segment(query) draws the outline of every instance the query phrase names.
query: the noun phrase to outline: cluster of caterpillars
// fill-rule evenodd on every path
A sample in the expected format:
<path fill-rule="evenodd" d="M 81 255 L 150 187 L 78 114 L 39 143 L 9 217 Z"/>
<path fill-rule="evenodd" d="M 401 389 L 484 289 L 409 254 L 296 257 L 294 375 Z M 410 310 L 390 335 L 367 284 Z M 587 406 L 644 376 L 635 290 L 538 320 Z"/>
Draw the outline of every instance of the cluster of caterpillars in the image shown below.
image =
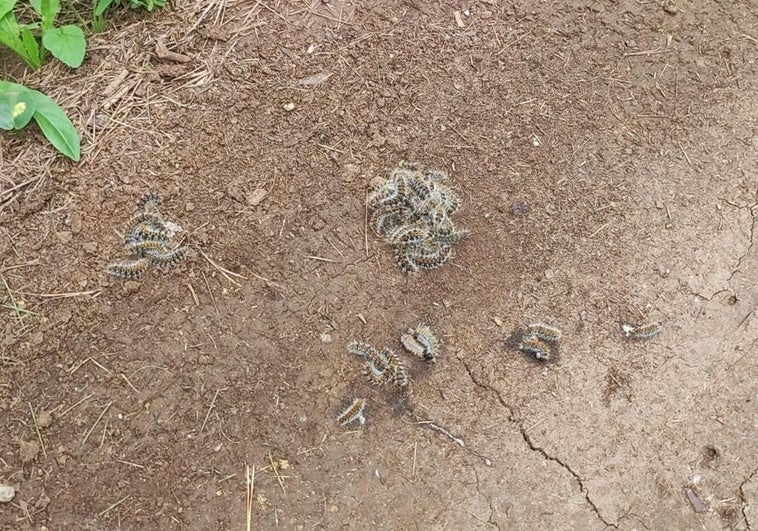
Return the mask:
<path fill-rule="evenodd" d="M 562 333 L 558 328 L 542 323 L 537 322 L 524 326 L 519 332 L 519 340 L 517 346 L 519 350 L 531 356 L 536 360 L 543 363 L 551 363 L 557 360 Z"/>
<path fill-rule="evenodd" d="M 363 360 L 365 364 L 364 373 L 371 384 L 380 386 L 392 384 L 402 390 L 407 399 L 409 392 L 409 378 L 407 369 L 396 353 L 391 349 L 386 347 L 381 350 L 367 343 L 358 341 L 351 341 L 347 346 L 348 352 L 357 356 Z M 401 335 L 401 343 L 407 351 L 431 363 L 435 363 L 439 353 L 441 343 L 428 326 L 424 324 L 419 324 Z M 365 420 L 364 412 L 366 400 L 362 398 L 355 398 L 349 406 L 338 415 L 337 420 L 343 427 L 357 421 L 363 426 Z"/>
<path fill-rule="evenodd" d="M 387 348 L 380 350 L 366 343 L 356 341 L 352 341 L 347 348 L 349 352 L 358 356 L 366 362 L 365 375 L 370 382 L 376 385 L 383 385 L 388 383 L 392 383 L 401 388 L 407 387 L 408 383 L 408 375 L 405 367 L 398 357 L 391 349 Z"/>
<path fill-rule="evenodd" d="M 443 183 L 448 177 L 443 171 L 401 167 L 393 170 L 389 178 L 369 194 L 367 207 L 372 228 L 376 234 L 384 238 L 393 245 L 397 264 L 406 273 L 439 268 L 452 256 L 452 246 L 459 242 L 468 232 L 455 228 L 450 216 L 460 208 L 461 202 L 456 193 Z"/>
<path fill-rule="evenodd" d="M 134 214 L 129 223 L 129 228 L 125 237 L 125 243 L 128 247 L 130 252 L 130 260 L 115 262 L 110 264 L 107 269 L 107 273 L 116 277 L 128 280 L 142 277 L 148 270 L 155 267 L 172 266 L 186 257 L 187 247 L 172 247 L 170 240 L 174 231 L 164 219 L 158 207 L 162 201 L 159 195 L 151 193 L 141 199 L 138 203 Z"/>

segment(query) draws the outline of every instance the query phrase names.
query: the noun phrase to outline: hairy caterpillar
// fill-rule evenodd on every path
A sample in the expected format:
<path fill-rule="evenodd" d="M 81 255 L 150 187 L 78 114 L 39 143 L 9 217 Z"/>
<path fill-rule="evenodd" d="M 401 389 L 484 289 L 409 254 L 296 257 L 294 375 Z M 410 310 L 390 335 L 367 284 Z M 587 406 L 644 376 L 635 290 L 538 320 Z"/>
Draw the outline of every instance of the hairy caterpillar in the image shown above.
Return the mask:
<path fill-rule="evenodd" d="M 409 352 L 429 362 L 434 363 L 439 352 L 439 341 L 429 327 L 424 324 L 420 324 L 413 328 L 409 328 L 406 333 L 402 334 L 400 340 L 404 348 Z"/>
<path fill-rule="evenodd" d="M 538 322 L 527 325 L 524 329 L 524 337 L 535 337 L 546 342 L 557 342 L 561 340 L 562 334 L 558 328 L 543 323 Z"/>
<path fill-rule="evenodd" d="M 639 326 L 635 326 L 623 323 L 621 329 L 624 336 L 631 339 L 644 341 L 650 339 L 664 330 L 661 322 L 653 322 L 648 324 Z"/>
<path fill-rule="evenodd" d="M 366 401 L 361 398 L 357 398 L 341 413 L 340 413 L 337 419 L 341 426 L 345 426 L 357 420 L 362 426 L 365 422 L 364 411 Z"/>
<path fill-rule="evenodd" d="M 150 267 L 150 261 L 146 258 L 138 258 L 140 259 L 124 262 L 118 262 L 110 264 L 107 269 L 108 274 L 127 280 L 138 278 L 142 277 Z"/>

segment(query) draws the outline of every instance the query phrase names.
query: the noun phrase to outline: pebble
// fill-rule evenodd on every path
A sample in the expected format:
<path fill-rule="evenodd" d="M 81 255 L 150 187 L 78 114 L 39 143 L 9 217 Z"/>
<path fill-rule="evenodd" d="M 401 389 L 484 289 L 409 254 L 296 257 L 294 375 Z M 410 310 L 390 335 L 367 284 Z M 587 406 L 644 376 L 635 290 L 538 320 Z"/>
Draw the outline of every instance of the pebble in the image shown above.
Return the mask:
<path fill-rule="evenodd" d="M 7 503 L 11 501 L 14 497 L 16 492 L 14 487 L 9 485 L 0 485 L 0 503 Z"/>

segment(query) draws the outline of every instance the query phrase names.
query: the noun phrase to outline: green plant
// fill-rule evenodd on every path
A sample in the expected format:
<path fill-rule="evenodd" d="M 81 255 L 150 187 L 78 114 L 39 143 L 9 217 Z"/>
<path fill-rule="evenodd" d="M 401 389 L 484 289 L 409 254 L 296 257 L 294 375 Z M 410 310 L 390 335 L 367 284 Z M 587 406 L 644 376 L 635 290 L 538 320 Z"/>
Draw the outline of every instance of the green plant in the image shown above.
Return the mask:
<path fill-rule="evenodd" d="M 60 11 L 60 0 L 30 0 L 31 5 L 36 14 L 40 16 L 40 22 L 25 24 L 19 24 L 14 11 L 19 0 L 0 0 L 0 42 L 15 52 L 33 69 L 39 69 L 44 59 L 44 51 L 48 50 L 52 55 L 69 67 L 75 68 L 81 65 L 85 54 L 86 46 L 85 38 L 81 29 L 76 25 L 55 26 L 55 21 Z M 34 33 L 38 30 L 41 40 L 41 47 Z"/>
<path fill-rule="evenodd" d="M 144 9 L 150 12 L 157 8 L 163 8 L 165 5 L 165 0 L 127 0 L 132 9 Z M 113 5 L 121 5 L 127 2 L 125 0 L 94 0 L 93 17 L 101 17 L 107 9 Z"/>
<path fill-rule="evenodd" d="M 78 161 L 80 157 L 80 139 L 76 130 L 62 109 L 50 98 L 41 92 L 30 89 L 22 85 L 5 81 L 0 81 L 0 130 L 21 130 L 34 118 L 46 138 L 51 142 L 56 149 L 74 161 Z"/>

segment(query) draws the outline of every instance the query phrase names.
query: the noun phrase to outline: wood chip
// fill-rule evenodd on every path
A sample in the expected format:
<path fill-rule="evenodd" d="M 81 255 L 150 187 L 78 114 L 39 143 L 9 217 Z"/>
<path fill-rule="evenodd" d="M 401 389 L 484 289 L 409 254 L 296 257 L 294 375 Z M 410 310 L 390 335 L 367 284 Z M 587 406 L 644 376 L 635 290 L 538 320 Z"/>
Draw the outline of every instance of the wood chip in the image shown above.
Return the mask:
<path fill-rule="evenodd" d="M 465 26 L 460 11 L 456 11 L 454 12 L 454 16 L 456 23 L 456 25 L 460 28 L 464 28 Z"/>
<path fill-rule="evenodd" d="M 161 39 L 158 39 L 156 46 L 156 54 L 159 58 L 163 60 L 167 60 L 179 63 L 187 63 L 191 61 L 191 59 L 189 56 L 179 53 L 171 51 L 168 49 Z"/>
<path fill-rule="evenodd" d="M 298 81 L 299 84 L 305 86 L 316 86 L 322 83 L 328 79 L 332 75 L 321 72 L 310 76 L 300 78 Z"/>
<path fill-rule="evenodd" d="M 692 489 L 688 488 L 685 491 L 686 494 L 696 513 L 700 513 L 707 512 L 708 508 L 699 498 Z"/>

